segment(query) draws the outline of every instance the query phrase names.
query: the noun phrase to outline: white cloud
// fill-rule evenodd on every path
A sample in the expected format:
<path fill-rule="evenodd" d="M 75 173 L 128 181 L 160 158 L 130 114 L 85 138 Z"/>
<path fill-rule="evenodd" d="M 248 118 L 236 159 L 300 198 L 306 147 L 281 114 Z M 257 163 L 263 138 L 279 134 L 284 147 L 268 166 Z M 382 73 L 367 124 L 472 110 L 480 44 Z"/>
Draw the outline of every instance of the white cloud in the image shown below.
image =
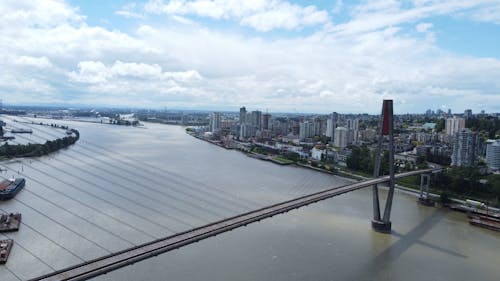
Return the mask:
<path fill-rule="evenodd" d="M 203 79 L 197 71 L 192 70 L 188 71 L 170 72 L 163 72 L 161 67 L 157 64 L 133 63 L 127 63 L 119 61 L 115 61 L 112 65 L 108 67 L 102 61 L 83 61 L 78 63 L 78 72 L 72 71 L 68 73 L 68 76 L 71 81 L 91 84 L 109 82 L 113 79 L 122 79 L 135 78 L 145 80 L 153 80 L 172 79 L 184 82 L 194 81 Z"/>
<path fill-rule="evenodd" d="M 433 24 L 431 23 L 420 23 L 418 24 L 417 24 L 415 28 L 417 32 L 424 33 L 426 32 L 433 27 Z"/>
<path fill-rule="evenodd" d="M 323 10 L 319 10 L 314 6 L 308 6 L 304 7 L 296 4 L 292 4 L 286 1 L 278 0 L 197 0 L 193 1 L 179 0 L 172 0 L 165 3 L 161 0 L 151 0 L 145 5 L 145 10 L 150 13 L 159 14 L 166 14 L 175 16 L 184 15 L 186 16 L 191 15 L 216 19 L 235 20 L 241 24 L 264 32 L 276 29 L 280 29 L 293 30 L 302 28 L 306 26 L 315 26 L 327 23 L 329 20 L 328 12 Z"/>
<path fill-rule="evenodd" d="M 381 98 L 395 98 L 397 112 L 413 112 L 445 104 L 457 111 L 469 106 L 490 111 L 497 110 L 500 103 L 500 60 L 460 56 L 437 47 L 434 41 L 404 32 L 401 23 L 409 23 L 418 30 L 430 33 L 434 28 L 426 24 L 429 15 L 456 11 L 456 16 L 471 18 L 473 14 L 459 14 L 462 9 L 471 10 L 472 1 L 444 2 L 417 1 L 414 7 L 405 10 L 393 1 L 370 1 L 369 6 L 353 8 L 351 20 L 326 32 L 319 31 L 309 36 L 297 35 L 270 38 L 249 36 L 226 30 L 220 31 L 204 27 L 192 15 L 232 20 L 261 30 L 284 29 L 295 29 L 327 20 L 319 9 L 300 6 L 283 1 L 223 1 L 229 5 L 221 5 L 222 1 L 191 1 L 199 6 L 188 6 L 187 1 L 149 2 L 147 8 L 186 19 L 188 24 L 171 22 L 143 21 L 132 33 L 89 25 L 77 9 L 61 1 L 45 0 L 41 2 L 33 1 L 18 1 L 24 7 L 18 8 L 13 1 L 0 1 L 1 14 L 9 16 L 0 18 L 0 94 L 8 103 L 32 101 L 84 103 L 110 105 L 116 105 L 220 108 L 237 108 L 242 105 L 255 108 L 268 108 L 273 111 L 300 111 L 329 112 L 334 110 L 344 112 L 378 112 Z M 213 11 L 208 11 L 203 5 L 215 5 Z M 492 4 L 480 2 L 481 7 Z"/>
<path fill-rule="evenodd" d="M 86 18 L 78 13 L 78 9 L 72 7 L 68 5 L 63 1 L 53 0 L 41 1 L 23 0 L 7 1 L 0 1 L 0 12 L 2 23 L 0 29 L 4 30 L 13 26 L 17 27 L 22 26 L 51 27 L 60 25 L 61 23 L 72 22 L 80 22 Z"/>
<path fill-rule="evenodd" d="M 413 0 L 413 6 L 408 7 L 404 6 L 402 2 L 393 0 L 374 0 L 370 1 L 364 1 L 352 8 L 351 15 L 351 19 L 347 22 L 329 27 L 329 31 L 344 35 L 350 35 L 377 30 L 406 23 L 410 23 L 434 16 L 462 16 L 477 20 L 494 22 L 500 18 L 488 11 L 496 11 L 500 9 L 500 1 L 496 0 L 459 0 L 451 1 L 429 0 Z"/>
<path fill-rule="evenodd" d="M 500 24 L 500 3 L 496 2 L 489 5 L 486 5 L 475 11 L 473 11 L 470 17 L 474 20 L 481 22 L 487 22 L 491 23 Z"/>
<path fill-rule="evenodd" d="M 144 17 L 144 15 L 140 13 L 134 12 L 134 11 L 136 8 L 137 4 L 133 2 L 125 5 L 119 10 L 115 12 L 115 13 L 124 17 L 127 18 L 143 19 Z"/>
<path fill-rule="evenodd" d="M 341 12 L 343 8 L 344 4 L 343 5 L 343 0 L 338 0 L 335 2 L 334 9 L 333 7 L 332 12 L 333 14 L 337 14 Z"/>
<path fill-rule="evenodd" d="M 16 59 L 14 63 L 18 65 L 29 66 L 38 68 L 42 69 L 44 68 L 48 68 L 52 67 L 52 63 L 50 61 L 47 57 L 37 57 L 25 56 L 21 56 Z"/>

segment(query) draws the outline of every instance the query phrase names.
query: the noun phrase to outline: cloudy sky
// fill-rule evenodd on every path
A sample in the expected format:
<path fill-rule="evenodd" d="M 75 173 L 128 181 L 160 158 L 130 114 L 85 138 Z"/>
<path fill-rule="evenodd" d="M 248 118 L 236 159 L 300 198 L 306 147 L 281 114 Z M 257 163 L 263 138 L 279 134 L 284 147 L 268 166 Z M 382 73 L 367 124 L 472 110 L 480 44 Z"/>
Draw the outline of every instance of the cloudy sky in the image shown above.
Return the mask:
<path fill-rule="evenodd" d="M 0 98 L 7 104 L 61 104 L 228 110 L 236 110 L 243 105 L 250 109 L 296 112 L 378 112 L 383 98 L 394 98 L 396 113 L 422 112 L 429 108 L 461 112 L 468 107 L 475 111 L 500 112 L 500 0 L 428 0 L 396 1 L 386 0 L 356 1 L 231 0 L 152 0 L 148 1 L 34 0 L 0 0 Z"/>

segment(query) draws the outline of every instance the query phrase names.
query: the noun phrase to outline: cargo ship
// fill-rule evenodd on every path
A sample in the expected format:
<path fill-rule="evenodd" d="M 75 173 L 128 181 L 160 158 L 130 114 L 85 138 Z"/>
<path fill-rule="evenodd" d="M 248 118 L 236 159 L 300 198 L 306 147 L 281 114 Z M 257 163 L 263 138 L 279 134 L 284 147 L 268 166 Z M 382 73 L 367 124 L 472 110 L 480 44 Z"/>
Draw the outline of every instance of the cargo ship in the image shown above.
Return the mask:
<path fill-rule="evenodd" d="M 23 178 L 18 178 L 14 179 L 15 178 L 8 180 L 3 180 L 0 184 L 0 200 L 7 200 L 12 198 L 24 187 L 25 183 L 25 179 Z"/>

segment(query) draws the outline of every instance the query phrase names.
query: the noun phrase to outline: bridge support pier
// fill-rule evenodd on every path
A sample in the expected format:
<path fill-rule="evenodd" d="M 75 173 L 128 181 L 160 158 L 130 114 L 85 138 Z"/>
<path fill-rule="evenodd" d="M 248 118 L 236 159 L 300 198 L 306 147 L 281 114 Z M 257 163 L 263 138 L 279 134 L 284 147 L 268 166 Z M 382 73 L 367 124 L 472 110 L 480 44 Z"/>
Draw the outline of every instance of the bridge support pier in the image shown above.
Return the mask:
<path fill-rule="evenodd" d="M 378 187 L 375 183 L 373 187 L 373 214 L 372 227 L 375 231 L 383 233 L 391 233 L 391 225 L 390 218 L 395 185 L 394 168 L 394 146 L 393 123 L 393 100 L 384 100 L 383 103 L 379 131 L 378 147 L 377 148 L 373 178 L 378 178 L 380 174 L 381 158 L 383 150 L 382 149 L 382 144 L 384 139 L 384 135 L 388 135 L 389 139 L 389 144 L 388 148 L 389 154 L 389 189 L 383 215 L 381 219 Z"/>
<path fill-rule="evenodd" d="M 430 199 L 429 195 L 429 191 L 431 175 L 429 174 L 421 174 L 420 187 L 420 195 L 418 200 L 418 204 L 419 203 L 426 206 L 434 206 L 434 202 Z M 426 186 L 425 191 L 425 195 L 424 192 L 424 181 Z"/>
<path fill-rule="evenodd" d="M 378 221 L 372 220 L 372 228 L 377 232 L 389 234 L 391 233 L 391 224 L 390 220 L 389 222 Z"/>

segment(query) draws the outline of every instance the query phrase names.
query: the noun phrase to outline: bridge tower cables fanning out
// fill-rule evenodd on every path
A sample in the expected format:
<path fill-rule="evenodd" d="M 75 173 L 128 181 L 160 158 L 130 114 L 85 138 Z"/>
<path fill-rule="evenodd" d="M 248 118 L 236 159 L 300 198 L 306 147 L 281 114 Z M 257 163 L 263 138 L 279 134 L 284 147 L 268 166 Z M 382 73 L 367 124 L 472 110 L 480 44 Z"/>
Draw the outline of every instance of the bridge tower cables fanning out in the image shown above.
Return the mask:
<path fill-rule="evenodd" d="M 390 215 L 391 213 L 395 182 L 394 179 L 394 146 L 393 123 L 393 100 L 384 100 L 383 103 L 379 129 L 379 135 L 374 168 L 374 178 L 378 178 L 380 176 L 381 156 L 383 152 L 382 148 L 382 144 L 384 140 L 384 136 L 388 136 L 389 140 L 389 179 L 389 189 L 383 215 L 381 218 L 379 195 L 378 192 L 378 184 L 373 185 L 373 213 L 372 228 L 376 231 L 386 233 L 391 233 L 391 228 Z"/>

